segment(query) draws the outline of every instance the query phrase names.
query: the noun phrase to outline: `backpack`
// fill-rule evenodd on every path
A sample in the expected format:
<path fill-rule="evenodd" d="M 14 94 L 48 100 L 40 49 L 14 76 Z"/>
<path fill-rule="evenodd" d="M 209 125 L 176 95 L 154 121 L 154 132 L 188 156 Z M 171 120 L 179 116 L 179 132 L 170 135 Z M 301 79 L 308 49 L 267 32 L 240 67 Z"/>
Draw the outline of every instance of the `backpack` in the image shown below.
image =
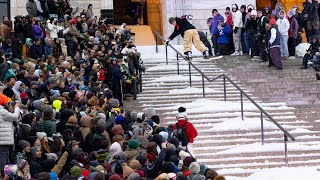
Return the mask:
<path fill-rule="evenodd" d="M 180 126 L 177 121 L 176 125 L 176 129 L 174 130 L 173 137 L 174 137 L 178 138 L 182 145 L 183 146 L 187 146 L 188 142 L 188 138 L 186 128 L 187 121 L 185 121 L 185 123 L 181 126 Z"/>
<path fill-rule="evenodd" d="M 94 151 L 94 153 L 96 160 L 98 160 L 99 163 L 103 164 L 108 156 L 109 156 L 109 153 L 106 151 L 100 152 Z"/>

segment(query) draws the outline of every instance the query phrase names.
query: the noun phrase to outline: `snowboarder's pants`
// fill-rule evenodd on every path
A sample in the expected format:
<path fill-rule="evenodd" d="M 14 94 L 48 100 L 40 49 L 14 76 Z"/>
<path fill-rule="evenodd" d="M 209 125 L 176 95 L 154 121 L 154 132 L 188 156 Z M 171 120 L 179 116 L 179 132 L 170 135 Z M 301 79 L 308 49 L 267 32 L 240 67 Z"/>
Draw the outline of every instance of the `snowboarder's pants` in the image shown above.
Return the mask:
<path fill-rule="evenodd" d="M 186 52 L 191 51 L 192 45 L 193 43 L 196 48 L 196 49 L 202 52 L 207 51 L 208 49 L 202 42 L 200 39 L 198 32 L 196 29 L 190 29 L 186 31 L 185 30 L 183 44 L 184 50 L 182 51 Z"/>

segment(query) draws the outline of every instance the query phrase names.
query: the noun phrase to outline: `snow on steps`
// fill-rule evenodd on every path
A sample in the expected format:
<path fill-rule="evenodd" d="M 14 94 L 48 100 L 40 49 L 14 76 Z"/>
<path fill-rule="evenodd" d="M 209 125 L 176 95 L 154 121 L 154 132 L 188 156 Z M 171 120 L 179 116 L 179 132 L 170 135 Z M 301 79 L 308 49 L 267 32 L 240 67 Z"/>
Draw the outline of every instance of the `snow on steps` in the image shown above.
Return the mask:
<path fill-rule="evenodd" d="M 226 83 L 227 93 L 227 102 L 224 102 L 223 91 L 223 82 L 221 78 L 214 82 L 210 83 L 205 80 L 206 94 L 206 99 L 202 99 L 202 79 L 195 70 L 191 67 L 192 81 L 192 88 L 189 88 L 189 78 L 188 63 L 180 61 L 180 76 L 177 75 L 176 54 L 169 49 L 169 65 L 164 65 L 165 59 L 164 48 L 159 48 L 160 54 L 149 53 L 155 51 L 154 47 L 138 47 L 146 57 L 142 57 L 147 68 L 146 72 L 143 76 L 143 93 L 138 95 L 138 100 L 143 108 L 148 108 L 153 107 L 161 116 L 162 124 L 166 125 L 175 121 L 175 114 L 178 107 L 185 106 L 188 111 L 188 117 L 199 131 L 199 134 L 195 141 L 195 150 L 198 161 L 216 170 L 222 175 L 239 176 L 248 176 L 253 173 L 267 168 L 284 166 L 284 154 L 283 133 L 265 118 L 265 145 L 261 147 L 260 116 L 260 111 L 251 104 L 244 97 L 244 121 L 241 120 L 239 92 L 229 83 Z M 320 136 L 319 136 L 320 131 L 316 131 L 311 122 L 302 121 L 295 117 L 293 108 L 289 107 L 284 103 L 262 103 L 260 99 L 253 97 L 251 93 L 246 91 L 250 97 L 259 103 L 269 114 L 289 131 L 297 140 L 294 142 L 289 141 L 288 145 L 289 153 L 289 167 L 308 166 L 316 167 L 320 163 L 319 158 L 320 153 Z M 191 61 L 211 79 L 225 72 L 215 66 L 215 61 L 209 60 L 195 59 Z M 239 84 L 244 91 L 246 88 Z M 257 84 L 264 81 L 256 81 Z"/>

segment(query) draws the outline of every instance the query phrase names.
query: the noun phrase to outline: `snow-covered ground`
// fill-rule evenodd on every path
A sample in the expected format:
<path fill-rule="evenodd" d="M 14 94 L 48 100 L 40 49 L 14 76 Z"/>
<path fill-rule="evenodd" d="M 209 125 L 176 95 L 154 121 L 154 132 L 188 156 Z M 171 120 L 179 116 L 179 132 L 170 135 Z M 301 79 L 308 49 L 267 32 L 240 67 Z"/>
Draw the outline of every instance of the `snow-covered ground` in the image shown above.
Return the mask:
<path fill-rule="evenodd" d="M 305 179 L 310 180 L 320 179 L 320 174 L 317 170 L 320 166 L 320 145 L 320 132 L 314 129 L 312 125 L 307 122 L 297 118 L 294 114 L 294 108 L 288 107 L 286 103 L 282 102 L 270 103 L 264 103 L 260 101 L 249 92 L 247 92 L 251 98 L 256 99 L 260 106 L 270 114 L 281 125 L 290 133 L 296 137 L 296 142 L 289 141 L 288 148 L 289 166 L 298 166 L 296 167 L 284 167 L 284 153 L 283 132 L 274 124 L 264 117 L 265 144 L 261 145 L 261 129 L 260 111 L 251 103 L 247 100 L 243 103 L 244 113 L 244 120 L 241 119 L 241 106 L 239 100 L 239 92 L 228 85 L 228 95 L 227 102 L 223 102 L 223 84 L 220 82 L 213 83 L 205 86 L 206 98 L 202 98 L 201 77 L 196 73 L 192 74 L 193 87 L 189 87 L 189 77 L 186 70 L 189 68 L 187 62 L 181 61 L 179 69 L 183 71 L 180 75 L 174 75 L 173 71 L 177 72 L 176 59 L 176 53 L 168 48 L 169 65 L 165 65 L 165 50 L 164 46 L 159 46 L 159 54 L 155 53 L 155 47 L 137 47 L 143 55 L 143 59 L 147 67 L 144 83 L 144 92 L 138 95 L 143 107 L 149 108 L 153 108 L 164 116 L 161 120 L 164 125 L 171 124 L 176 121 L 175 116 L 179 107 L 183 106 L 187 108 L 188 116 L 188 120 L 193 123 L 198 130 L 199 134 L 194 143 L 196 153 L 196 157 L 200 163 L 204 164 L 211 168 L 215 169 L 219 174 L 227 175 L 227 180 L 297 180 Z M 225 72 L 215 66 L 213 62 L 195 59 L 193 62 L 196 66 L 214 77 Z M 299 56 L 303 56 L 307 47 L 308 49 L 308 44 L 300 44 L 296 49 Z M 202 55 L 193 47 L 193 55 L 198 56 Z M 182 53 L 182 46 L 177 44 L 176 48 Z M 234 177 L 237 176 L 243 176 L 244 174 L 250 177 Z"/>

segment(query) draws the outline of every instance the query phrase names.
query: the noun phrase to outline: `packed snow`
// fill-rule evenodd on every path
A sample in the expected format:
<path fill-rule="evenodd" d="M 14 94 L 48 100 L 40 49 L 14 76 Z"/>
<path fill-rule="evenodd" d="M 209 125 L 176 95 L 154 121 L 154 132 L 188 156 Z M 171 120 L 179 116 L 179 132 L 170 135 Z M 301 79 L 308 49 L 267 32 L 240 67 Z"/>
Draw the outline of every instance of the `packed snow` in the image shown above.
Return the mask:
<path fill-rule="evenodd" d="M 150 71 L 148 72 L 153 71 L 176 71 L 177 69 L 177 65 L 173 64 L 169 64 L 167 65 L 164 63 L 160 64 L 159 65 L 148 68 L 147 67 L 147 71 Z M 181 70 L 187 70 L 190 68 L 186 65 L 180 65 L 179 68 Z"/>
<path fill-rule="evenodd" d="M 320 178 L 320 172 L 314 167 L 282 167 L 280 168 L 274 168 L 266 169 L 258 170 L 260 171 L 254 173 L 248 177 L 226 177 L 227 180 L 319 180 Z M 244 172 L 245 170 L 238 168 L 239 169 L 234 169 L 237 171 Z"/>
<path fill-rule="evenodd" d="M 310 44 L 308 43 L 301 43 L 297 46 L 296 47 L 296 55 L 300 57 L 302 57 L 306 54 L 306 50 L 309 48 Z"/>
<path fill-rule="evenodd" d="M 178 89 L 174 89 L 169 91 L 169 94 L 198 94 L 203 93 L 203 89 L 202 88 L 186 87 L 188 88 Z M 206 88 L 205 89 L 205 93 L 215 93 L 216 91 L 212 89 Z"/>
<path fill-rule="evenodd" d="M 154 79 L 149 82 L 180 82 L 178 81 L 183 82 L 188 82 L 189 80 L 189 76 L 178 75 L 175 75 L 171 76 L 164 76 L 157 78 Z M 197 76 L 192 76 L 192 81 L 201 81 L 202 79 L 201 77 Z"/>

